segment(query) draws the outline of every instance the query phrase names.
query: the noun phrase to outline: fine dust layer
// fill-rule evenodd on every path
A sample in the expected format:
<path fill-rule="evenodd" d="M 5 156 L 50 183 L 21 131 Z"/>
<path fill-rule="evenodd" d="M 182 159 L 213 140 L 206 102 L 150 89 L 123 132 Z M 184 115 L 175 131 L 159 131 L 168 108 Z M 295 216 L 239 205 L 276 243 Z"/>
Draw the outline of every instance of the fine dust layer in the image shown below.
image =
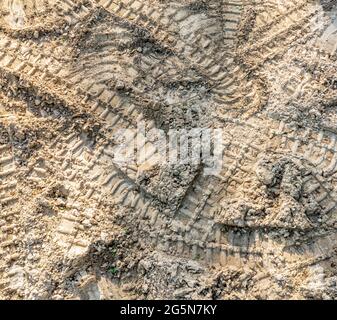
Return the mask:
<path fill-rule="evenodd" d="M 334 0 L 183 0 L 65 0 L 0 0 L 0 299 L 336 299 L 337 181 L 337 77 L 337 6 Z M 167 161 L 167 154 L 158 151 L 164 146 L 149 133 L 158 132 L 165 138 L 196 130 L 218 132 L 209 138 L 211 150 L 221 149 L 216 161 L 208 161 L 202 151 L 200 160 L 182 154 L 183 139 L 169 148 L 185 161 Z"/>

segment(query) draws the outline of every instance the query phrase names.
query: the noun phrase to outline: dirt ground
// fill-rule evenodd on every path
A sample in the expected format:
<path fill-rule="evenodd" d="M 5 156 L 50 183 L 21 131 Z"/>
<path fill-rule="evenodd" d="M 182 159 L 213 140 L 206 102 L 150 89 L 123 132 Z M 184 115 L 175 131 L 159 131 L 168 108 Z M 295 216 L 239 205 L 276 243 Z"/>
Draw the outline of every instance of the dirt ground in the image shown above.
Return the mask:
<path fill-rule="evenodd" d="M 337 299 L 336 243 L 337 209 L 337 0 L 69 0 L 0 0 L 0 299 Z M 159 150 L 163 144 L 149 135 L 137 150 L 146 154 L 145 159 L 134 156 L 134 136 L 140 137 L 140 123 L 146 132 L 161 132 L 164 137 L 171 137 L 173 132 L 191 132 L 198 129 L 221 132 L 221 139 L 211 138 L 211 149 L 221 146 L 220 170 L 206 174 L 208 162 L 184 157 L 177 146 L 173 148 L 183 162 L 169 162 Z M 130 139 L 124 139 L 124 132 L 130 133 Z"/>

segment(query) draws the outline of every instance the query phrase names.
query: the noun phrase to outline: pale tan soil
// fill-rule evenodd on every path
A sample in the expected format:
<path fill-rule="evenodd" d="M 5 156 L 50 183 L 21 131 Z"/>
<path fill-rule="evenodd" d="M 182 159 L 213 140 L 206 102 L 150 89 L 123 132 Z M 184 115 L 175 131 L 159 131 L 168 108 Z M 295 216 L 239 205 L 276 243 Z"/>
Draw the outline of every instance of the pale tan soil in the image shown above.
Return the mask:
<path fill-rule="evenodd" d="M 0 299 L 332 299 L 337 298 L 336 281 L 337 126 L 336 93 L 337 1 L 294 0 L 210 0 L 206 1 L 112 0 L 63 1 L 49 0 L 0 0 Z M 141 120 L 149 129 L 160 128 L 167 134 L 172 129 L 223 128 L 223 168 L 219 174 L 204 176 L 204 166 L 191 163 L 169 166 L 161 157 L 140 163 L 133 159 L 122 165 L 116 159 L 121 129 L 136 129 Z M 151 155 L 158 146 L 150 140 L 144 147 Z"/>

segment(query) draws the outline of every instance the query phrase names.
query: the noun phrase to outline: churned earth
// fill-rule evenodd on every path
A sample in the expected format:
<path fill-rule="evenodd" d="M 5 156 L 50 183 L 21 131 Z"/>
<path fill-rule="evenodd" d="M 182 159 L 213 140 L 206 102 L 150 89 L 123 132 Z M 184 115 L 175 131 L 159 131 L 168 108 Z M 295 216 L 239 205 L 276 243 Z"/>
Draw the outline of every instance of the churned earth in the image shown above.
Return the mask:
<path fill-rule="evenodd" d="M 0 0 L 0 299 L 337 299 L 337 229 L 337 2 L 333 0 L 179 0 Z M 189 136 L 193 133 L 200 139 L 200 145 Z"/>

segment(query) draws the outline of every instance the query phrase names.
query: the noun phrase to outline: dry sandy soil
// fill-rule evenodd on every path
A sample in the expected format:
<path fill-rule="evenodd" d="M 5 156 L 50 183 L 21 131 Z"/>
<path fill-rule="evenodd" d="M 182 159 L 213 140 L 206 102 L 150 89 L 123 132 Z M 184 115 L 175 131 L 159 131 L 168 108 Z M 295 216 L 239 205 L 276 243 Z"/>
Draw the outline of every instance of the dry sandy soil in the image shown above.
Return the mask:
<path fill-rule="evenodd" d="M 337 299 L 336 241 L 337 213 L 337 53 L 337 5 L 335 0 L 87 0 L 0 0 L 0 299 Z M 158 155 L 159 144 L 150 137 L 141 147 L 146 149 L 147 159 L 131 158 L 123 162 L 118 155 L 121 143 L 126 151 L 135 149 L 131 138 L 121 142 L 121 131 L 138 132 L 140 122 L 148 133 L 155 128 L 169 136 L 172 130 L 217 129 L 221 130 L 221 171 L 205 175 L 207 163 L 188 160 L 183 163 L 170 163 Z"/>

